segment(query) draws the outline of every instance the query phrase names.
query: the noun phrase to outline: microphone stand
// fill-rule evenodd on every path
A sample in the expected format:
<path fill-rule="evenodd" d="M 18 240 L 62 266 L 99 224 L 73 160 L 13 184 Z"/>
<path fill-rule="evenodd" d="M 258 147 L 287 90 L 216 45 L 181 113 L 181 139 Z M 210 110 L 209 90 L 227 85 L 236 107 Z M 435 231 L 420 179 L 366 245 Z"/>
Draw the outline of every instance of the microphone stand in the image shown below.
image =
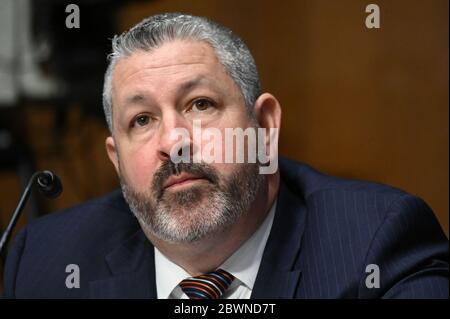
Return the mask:
<path fill-rule="evenodd" d="M 8 241 L 12 231 L 16 224 L 24 207 L 31 192 L 32 187 L 37 179 L 44 174 L 47 175 L 48 173 L 52 174 L 48 171 L 43 172 L 39 171 L 33 174 L 30 179 L 20 198 L 19 202 L 13 214 L 9 223 L 0 240 L 0 256 L 3 256 L 3 251 Z M 53 183 L 53 181 L 45 181 L 47 180 L 41 181 L 39 179 L 38 183 L 41 188 L 49 185 L 44 185 Z M 55 197 L 59 195 L 59 193 L 52 194 L 52 197 Z"/>

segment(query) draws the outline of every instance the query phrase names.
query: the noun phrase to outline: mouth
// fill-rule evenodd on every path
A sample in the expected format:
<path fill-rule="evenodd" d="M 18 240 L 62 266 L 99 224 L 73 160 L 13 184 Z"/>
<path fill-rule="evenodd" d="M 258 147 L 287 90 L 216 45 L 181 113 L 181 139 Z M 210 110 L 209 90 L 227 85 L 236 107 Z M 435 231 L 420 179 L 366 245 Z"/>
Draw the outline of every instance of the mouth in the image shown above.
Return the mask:
<path fill-rule="evenodd" d="M 181 174 L 177 176 L 173 176 L 169 177 L 167 181 L 164 183 L 163 188 L 166 189 L 172 189 L 180 187 L 189 186 L 196 183 L 206 182 L 210 182 L 207 179 L 200 177 L 184 173 Z"/>

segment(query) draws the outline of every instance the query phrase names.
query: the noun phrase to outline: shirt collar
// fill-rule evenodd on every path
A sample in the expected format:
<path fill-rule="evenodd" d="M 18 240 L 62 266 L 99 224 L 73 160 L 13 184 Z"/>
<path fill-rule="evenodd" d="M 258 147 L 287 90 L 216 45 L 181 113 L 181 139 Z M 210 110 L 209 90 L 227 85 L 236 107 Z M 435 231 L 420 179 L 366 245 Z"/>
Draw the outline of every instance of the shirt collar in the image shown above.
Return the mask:
<path fill-rule="evenodd" d="M 155 265 L 157 293 L 158 299 L 168 299 L 170 295 L 174 289 L 183 280 L 192 276 L 181 267 L 171 261 L 164 255 L 155 247 L 154 249 L 155 253 Z"/>
<path fill-rule="evenodd" d="M 271 208 L 269 213 L 263 222 L 252 236 L 236 251 L 219 267 L 230 273 L 236 278 L 238 279 L 250 289 L 253 289 L 254 285 L 268 237 L 271 229 L 274 217 L 276 205 L 276 200 Z"/>
<path fill-rule="evenodd" d="M 263 222 L 252 236 L 219 267 L 227 271 L 246 286 L 252 290 L 254 285 L 268 237 L 272 226 L 276 207 L 276 199 L 268 214 Z M 167 299 L 181 281 L 192 276 L 181 267 L 171 261 L 155 247 L 155 263 L 157 294 L 159 299 Z"/>

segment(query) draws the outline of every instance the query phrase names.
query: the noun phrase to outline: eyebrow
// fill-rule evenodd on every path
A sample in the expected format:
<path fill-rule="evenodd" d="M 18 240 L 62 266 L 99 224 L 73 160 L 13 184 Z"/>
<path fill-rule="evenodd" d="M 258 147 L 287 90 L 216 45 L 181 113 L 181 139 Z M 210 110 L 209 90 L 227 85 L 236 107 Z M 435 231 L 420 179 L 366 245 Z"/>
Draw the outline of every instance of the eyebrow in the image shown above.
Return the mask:
<path fill-rule="evenodd" d="M 193 79 L 184 82 L 179 85 L 176 91 L 178 96 L 182 95 L 189 91 L 193 90 L 195 88 L 206 84 L 207 85 L 217 90 L 216 85 L 210 80 L 203 75 L 199 75 Z M 130 96 L 125 99 L 125 105 L 147 103 L 145 102 L 152 99 L 152 97 L 144 92 L 139 92 Z"/>
<path fill-rule="evenodd" d="M 139 104 L 140 102 L 144 102 L 148 97 L 149 96 L 144 93 L 138 93 L 136 94 L 126 98 L 125 103 L 125 105 L 132 104 Z"/>
<path fill-rule="evenodd" d="M 191 90 L 195 88 L 204 84 L 211 85 L 212 83 L 210 80 L 205 77 L 201 75 L 193 79 L 188 81 L 181 84 L 178 89 L 178 93 L 183 93 Z"/>

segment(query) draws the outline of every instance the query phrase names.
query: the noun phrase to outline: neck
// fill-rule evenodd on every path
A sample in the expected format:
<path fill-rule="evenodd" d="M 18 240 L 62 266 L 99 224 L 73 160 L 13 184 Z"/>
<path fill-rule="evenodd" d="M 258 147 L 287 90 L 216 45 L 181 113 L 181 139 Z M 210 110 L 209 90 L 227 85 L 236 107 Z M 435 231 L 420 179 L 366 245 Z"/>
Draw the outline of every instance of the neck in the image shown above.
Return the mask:
<path fill-rule="evenodd" d="M 190 275 L 194 276 L 212 271 L 216 269 L 227 259 L 247 240 L 253 235 L 268 215 L 277 195 L 279 184 L 279 173 L 267 176 L 267 181 L 259 192 L 248 212 L 244 213 L 237 222 L 227 229 L 201 240 L 191 243 L 176 243 L 163 241 L 155 236 L 143 227 L 144 232 L 153 245 L 172 261 L 187 271 Z"/>

